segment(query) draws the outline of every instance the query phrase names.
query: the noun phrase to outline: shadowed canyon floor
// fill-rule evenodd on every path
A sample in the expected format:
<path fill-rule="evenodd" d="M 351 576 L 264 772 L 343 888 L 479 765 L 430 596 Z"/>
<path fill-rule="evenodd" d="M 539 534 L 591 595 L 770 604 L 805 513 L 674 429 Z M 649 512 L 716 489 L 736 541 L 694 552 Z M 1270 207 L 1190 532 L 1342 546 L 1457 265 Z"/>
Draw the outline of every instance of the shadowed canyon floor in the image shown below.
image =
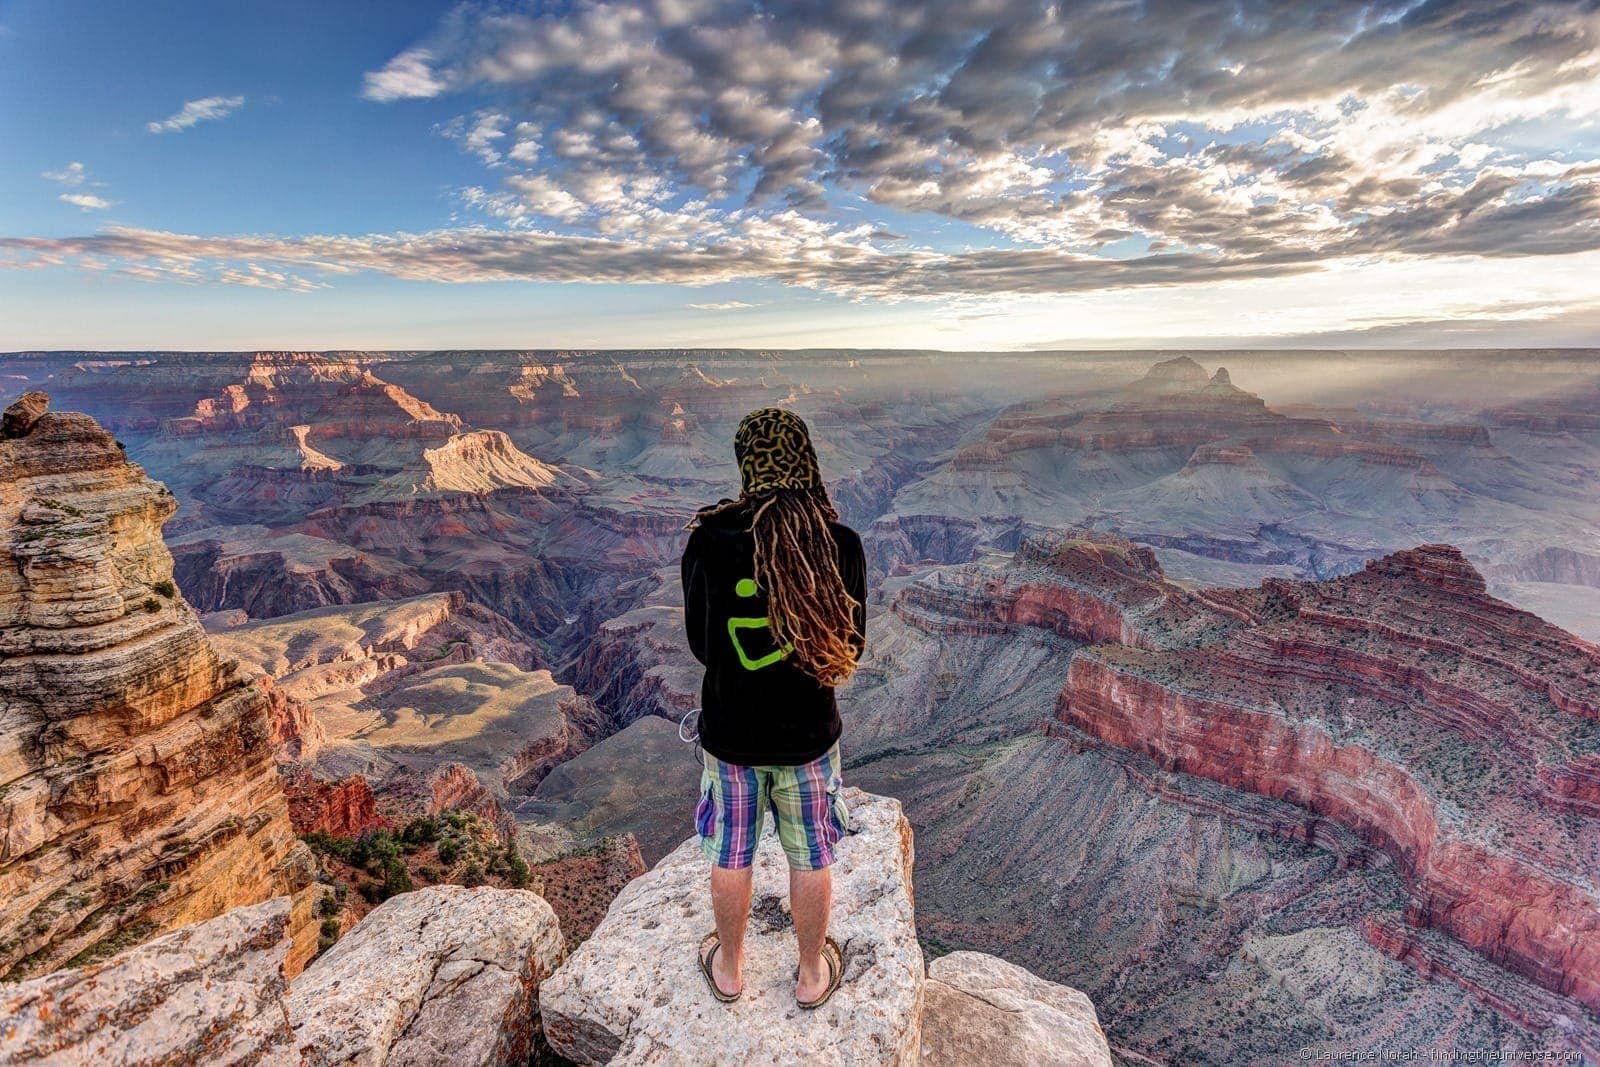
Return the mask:
<path fill-rule="evenodd" d="M 813 426 L 834 500 L 866 539 L 872 569 L 868 657 L 842 697 L 852 780 L 902 800 L 918 835 L 917 922 L 925 948 L 991 951 L 1091 994 L 1113 1046 L 1166 1063 L 1288 1062 L 1304 1050 L 1599 1051 L 1600 759 L 1595 604 L 1600 602 L 1600 359 L 1585 352 L 959 355 L 861 352 L 429 353 L 0 354 L 0 404 L 31 386 L 98 417 L 173 494 L 164 509 L 178 587 L 224 655 L 240 659 L 240 691 L 263 696 L 296 827 L 346 839 L 465 807 L 492 829 L 486 857 L 517 841 L 562 919 L 585 935 L 618 887 L 685 837 L 698 771 L 676 721 L 698 705 L 698 668 L 682 646 L 676 567 L 687 514 L 737 485 L 727 443 L 740 415 L 767 402 L 795 407 Z M 438 843 L 406 846 L 412 874 L 438 864 Z"/>

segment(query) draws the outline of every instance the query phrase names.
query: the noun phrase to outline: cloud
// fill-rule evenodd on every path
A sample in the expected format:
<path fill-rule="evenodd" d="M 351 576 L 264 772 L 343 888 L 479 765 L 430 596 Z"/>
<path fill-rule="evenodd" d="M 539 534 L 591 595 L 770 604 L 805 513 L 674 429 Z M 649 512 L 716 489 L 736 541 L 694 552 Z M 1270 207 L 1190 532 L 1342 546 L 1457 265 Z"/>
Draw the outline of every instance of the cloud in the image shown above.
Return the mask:
<path fill-rule="evenodd" d="M 77 187 L 83 185 L 87 179 L 87 172 L 83 163 L 75 161 L 69 163 L 59 170 L 42 172 L 42 178 L 70 187 Z"/>
<path fill-rule="evenodd" d="M 1490 194 L 1485 174 L 1497 167 L 1573 166 L 1559 133 L 1600 118 L 1600 17 L 1589 2 L 1522 4 L 1477 0 L 1435 5 L 1393 0 L 1326 7 L 1251 0 L 1208 0 L 1176 6 L 1118 0 L 1062 5 L 1051 0 L 998 0 L 962 5 L 899 0 L 768 5 L 749 0 L 577 0 L 569 6 L 460 5 L 429 35 L 366 77 L 366 96 L 380 101 L 487 92 L 502 96 L 491 130 L 460 119 L 464 147 L 505 171 L 500 189 L 476 189 L 475 206 L 519 225 L 559 224 L 599 235 L 647 240 L 662 226 L 702 227 L 793 211 L 824 222 L 852 209 L 900 227 L 903 217 L 969 227 L 981 239 L 1115 258 L 1131 247 L 1200 255 L 1304 257 L 1308 250 L 1413 245 L 1421 252 L 1480 246 L 1491 230 L 1447 223 L 1439 241 L 1426 222 L 1464 204 L 1464 192 L 1545 201 L 1520 219 L 1551 231 L 1594 203 L 1583 187 L 1558 190 L 1530 170 L 1522 187 Z M 542 133 L 519 152 L 503 152 L 498 143 L 508 125 Z M 1537 121 L 1553 131 L 1545 147 L 1502 133 Z M 1542 229 L 1523 238 L 1528 247 L 1568 241 Z"/>
<path fill-rule="evenodd" d="M 749 309 L 758 306 L 753 304 L 737 300 L 701 303 L 690 303 L 685 306 L 690 309 L 705 311 L 725 311 Z"/>
<path fill-rule="evenodd" d="M 367 73 L 364 77 L 364 95 L 368 100 L 385 101 L 413 98 L 429 98 L 443 93 L 448 87 L 445 82 L 437 79 L 432 72 L 434 57 L 427 49 L 412 49 L 393 58 L 379 71 Z"/>
<path fill-rule="evenodd" d="M 783 5 L 746 0 L 577 0 L 561 5 L 507 2 L 457 5 L 432 31 L 365 76 L 362 94 L 375 102 L 464 97 L 460 117 L 435 127 L 486 169 L 455 196 L 476 224 L 419 234 L 225 237 L 120 229 L 83 237 L 0 240 L 0 255 L 23 267 L 59 263 L 194 272 L 203 280 L 243 284 L 227 271 L 287 271 L 313 285 L 355 271 L 451 283 L 494 280 L 694 285 L 757 280 L 875 301 L 1045 296 L 1337 273 L 1400 262 L 1568 256 L 1600 248 L 1600 147 L 1600 15 L 1592 2 L 1402 1 L 1314 5 L 1249 0 L 927 3 L 920 0 L 817 0 Z"/>
<path fill-rule="evenodd" d="M 59 195 L 59 200 L 85 211 L 105 210 L 113 206 L 113 202 L 99 196 L 87 193 L 64 193 Z"/>
<path fill-rule="evenodd" d="M 163 120 L 148 122 L 146 128 L 150 133 L 182 132 L 204 121 L 214 121 L 224 119 L 245 105 L 245 96 L 212 96 L 185 102 L 177 112 Z"/>
<path fill-rule="evenodd" d="M 106 210 L 114 205 L 113 201 L 84 190 L 85 185 L 99 187 L 105 183 L 90 181 L 85 164 L 74 160 L 58 170 L 42 172 L 42 177 L 74 191 L 58 194 L 58 200 L 86 211 Z"/>

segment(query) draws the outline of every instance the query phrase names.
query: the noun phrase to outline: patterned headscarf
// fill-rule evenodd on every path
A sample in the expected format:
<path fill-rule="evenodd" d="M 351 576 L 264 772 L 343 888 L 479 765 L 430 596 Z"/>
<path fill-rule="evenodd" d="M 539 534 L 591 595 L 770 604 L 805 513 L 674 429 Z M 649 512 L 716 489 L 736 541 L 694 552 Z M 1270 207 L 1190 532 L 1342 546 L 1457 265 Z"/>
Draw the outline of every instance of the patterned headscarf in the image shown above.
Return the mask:
<path fill-rule="evenodd" d="M 816 452 L 804 421 L 791 411 L 774 406 L 753 411 L 741 421 L 734 437 L 734 448 L 741 475 L 743 492 L 747 497 L 776 489 L 811 489 L 822 484 Z"/>

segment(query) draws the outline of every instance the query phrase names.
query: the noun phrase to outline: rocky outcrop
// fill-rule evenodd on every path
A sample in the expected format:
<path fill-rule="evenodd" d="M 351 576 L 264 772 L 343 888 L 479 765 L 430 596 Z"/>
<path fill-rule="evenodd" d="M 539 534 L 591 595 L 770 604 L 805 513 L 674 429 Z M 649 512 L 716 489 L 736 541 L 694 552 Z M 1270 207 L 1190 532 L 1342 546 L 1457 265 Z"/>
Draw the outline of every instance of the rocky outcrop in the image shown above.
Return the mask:
<path fill-rule="evenodd" d="M 40 417 L 47 412 L 49 405 L 49 396 L 41 391 L 32 391 L 25 394 L 7 408 L 0 417 L 0 440 L 20 438 L 30 433 Z"/>
<path fill-rule="evenodd" d="M 1250 615 L 1252 623 L 1194 647 L 1105 645 L 1076 652 L 1058 707 L 1059 720 L 1100 741 L 1150 757 L 1164 767 L 1299 805 L 1352 831 L 1388 854 L 1412 890 L 1411 923 L 1442 931 L 1483 957 L 1560 995 L 1600 1010 L 1600 893 L 1593 864 L 1600 828 L 1592 798 L 1595 708 L 1600 705 L 1600 650 L 1486 595 L 1482 578 L 1453 547 L 1426 546 L 1375 561 L 1358 574 L 1326 583 L 1269 582 L 1254 593 L 1217 595 L 1209 602 Z"/>
<path fill-rule="evenodd" d="M 1193 593 L 1167 581 L 1152 550 L 1113 535 L 1081 529 L 1030 536 L 1020 544 L 1009 567 L 994 572 L 970 567 L 937 573 L 906 587 L 891 603 L 893 613 L 911 625 L 929 632 L 978 634 L 1007 631 L 1017 626 L 1032 627 L 1089 644 L 1120 643 L 1142 648 L 1185 646 L 1212 640 L 1250 617 L 1244 609 Z"/>
<path fill-rule="evenodd" d="M 326 738 L 326 731 L 306 704 L 277 688 L 270 677 L 263 675 L 255 680 L 267 699 L 270 728 L 270 742 L 277 757 L 283 762 L 296 763 L 314 759 Z"/>
<path fill-rule="evenodd" d="M 695 839 L 687 842 L 622 891 L 593 935 L 542 988 L 541 1001 L 546 1035 L 555 1051 L 580 1063 L 783 1062 L 909 1063 L 917 1058 L 924 972 L 912 911 L 912 835 L 896 801 L 850 790 L 852 833 L 841 841 L 834 875 L 833 935 L 845 949 L 844 983 L 831 1001 L 813 1013 L 796 1010 L 793 999 L 794 935 L 785 903 L 788 866 L 770 833 L 758 850 L 743 996 L 735 1005 L 721 1005 L 709 996 L 695 960 L 695 948 L 714 923 L 705 886 L 706 862 Z"/>
<path fill-rule="evenodd" d="M 526 1064 L 537 1030 L 540 985 L 563 959 L 563 939 L 554 914 L 541 897 L 526 891 L 439 886 L 394 897 L 368 915 L 296 980 L 287 998 L 288 1013 L 303 1064 L 421 1065 L 447 1063 L 475 1067 Z"/>
<path fill-rule="evenodd" d="M 711 999 L 693 957 L 700 938 L 714 926 L 705 882 L 706 862 L 693 838 L 624 890 L 591 937 L 545 985 L 541 995 L 545 1032 L 555 1052 L 581 1063 L 739 1063 L 1050 1064 L 1109 1067 L 1112 1061 L 1093 1006 L 1083 994 L 984 953 L 956 952 L 924 968 L 913 925 L 911 893 L 912 835 L 896 801 L 850 789 L 852 832 L 842 841 L 835 871 L 832 933 L 845 949 L 844 981 L 831 1002 L 813 1014 L 793 1004 L 794 935 L 786 898 L 786 865 L 770 831 L 758 849 L 743 996 L 730 1006 Z"/>
<path fill-rule="evenodd" d="M 273 757 L 267 697 L 215 651 L 172 581 L 172 561 L 161 539 L 161 525 L 177 507 L 171 495 L 127 460 L 118 444 L 87 415 L 46 413 L 35 417 L 25 435 L 0 441 L 0 770 L 0 974 L 19 979 L 68 962 L 88 962 L 177 926 L 285 893 L 294 894 L 292 971 L 314 950 L 310 856 L 294 835 Z"/>
<path fill-rule="evenodd" d="M 928 968 L 921 1032 L 921 1063 L 953 1067 L 982 1063 L 991 1067 L 1030 1067 L 1047 1064 L 1069 1067 L 1112 1067 L 1110 1051 L 1090 999 L 1075 989 L 1044 980 L 1015 965 L 987 954 L 959 951 L 937 958 Z"/>
<path fill-rule="evenodd" d="M 284 786 L 292 822 L 297 833 L 304 835 L 320 831 L 340 838 L 353 838 L 369 831 L 390 826 L 392 821 L 378 812 L 376 797 L 364 776 L 357 774 L 335 781 L 324 781 L 305 768 L 291 767 L 284 770 Z"/>
<path fill-rule="evenodd" d="M 286 985 L 284 970 L 290 947 L 290 900 L 278 898 L 174 931 L 98 964 L 66 970 L 0 989 L 0 1061 L 10 1065 L 85 1064 L 114 1067 L 155 1064 L 266 1064 L 294 1062 L 294 1041 L 283 1002 Z"/>
<path fill-rule="evenodd" d="M 562 937 L 553 913 L 538 895 L 524 891 L 444 886 L 404 894 L 379 906 L 290 984 L 291 906 L 287 897 L 237 909 L 169 934 L 99 964 L 56 972 L 0 991 L 0 1062 L 15 1064 L 93 1063 L 109 1067 L 161 1064 L 283 1064 L 393 1067 L 450 1064 L 462 1067 L 521 1067 L 528 1062 L 539 1028 L 538 985 L 563 958 Z"/>

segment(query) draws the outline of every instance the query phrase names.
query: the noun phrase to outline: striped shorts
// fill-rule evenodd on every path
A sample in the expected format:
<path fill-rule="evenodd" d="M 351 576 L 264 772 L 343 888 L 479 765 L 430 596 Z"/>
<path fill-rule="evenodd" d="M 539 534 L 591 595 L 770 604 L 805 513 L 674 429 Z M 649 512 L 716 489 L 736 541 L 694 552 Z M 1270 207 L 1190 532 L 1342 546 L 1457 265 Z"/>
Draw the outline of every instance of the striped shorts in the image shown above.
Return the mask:
<path fill-rule="evenodd" d="M 743 869 L 751 866 L 767 809 L 771 807 L 781 845 L 792 870 L 819 870 L 834 863 L 836 843 L 848 828 L 848 811 L 842 795 L 838 745 L 812 762 L 796 766 L 743 766 L 724 762 L 705 752 L 700 797 L 695 820 L 703 851 L 717 867 Z"/>

